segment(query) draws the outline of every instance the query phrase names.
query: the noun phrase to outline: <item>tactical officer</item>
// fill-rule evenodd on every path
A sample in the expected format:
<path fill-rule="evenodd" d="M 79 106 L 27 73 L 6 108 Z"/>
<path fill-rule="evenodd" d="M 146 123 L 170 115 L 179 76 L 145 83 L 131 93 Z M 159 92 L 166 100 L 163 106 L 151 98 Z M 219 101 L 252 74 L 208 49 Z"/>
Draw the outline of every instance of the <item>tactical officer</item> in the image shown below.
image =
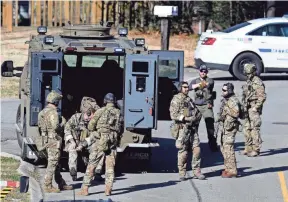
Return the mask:
<path fill-rule="evenodd" d="M 224 160 L 224 170 L 221 176 L 225 178 L 237 177 L 237 168 L 234 147 L 235 137 L 237 132 L 239 128 L 239 123 L 238 119 L 240 114 L 240 103 L 234 93 L 234 85 L 231 83 L 225 83 L 222 88 L 222 94 L 223 98 L 222 103 L 222 111 L 220 108 L 220 113 L 217 122 L 222 122 L 223 126 L 221 132 L 220 131 L 221 137 L 221 150 Z"/>
<path fill-rule="evenodd" d="M 171 101 L 170 108 L 170 116 L 173 121 L 170 128 L 171 134 L 176 140 L 176 147 L 178 150 L 178 167 L 180 179 L 181 181 L 185 180 L 187 161 L 188 155 L 188 151 L 192 149 L 193 153 L 192 162 L 192 167 L 194 178 L 197 178 L 201 180 L 205 179 L 205 175 L 201 174 L 200 164 L 201 160 L 200 153 L 200 142 L 199 137 L 197 131 L 197 126 L 201 119 L 201 115 L 199 111 L 193 102 L 193 101 L 188 95 L 188 82 L 180 82 L 178 88 L 179 93 L 175 95 Z"/>
<path fill-rule="evenodd" d="M 242 87 L 243 91 L 243 95 L 242 100 L 244 108 L 244 115 L 245 117 L 243 131 L 244 129 L 245 141 L 245 150 L 241 153 L 250 157 L 258 156 L 260 152 L 261 144 L 262 146 L 262 141 L 260 133 L 261 122 L 261 118 L 263 107 L 263 105 L 266 100 L 265 86 L 263 82 L 256 74 L 256 66 L 253 64 L 245 64 L 244 69 L 245 74 L 247 75 L 247 79 L 246 84 Z"/>
<path fill-rule="evenodd" d="M 44 192 L 60 192 L 60 190 L 70 190 L 74 187 L 67 185 L 60 172 L 59 162 L 60 158 L 61 150 L 62 139 L 62 135 L 64 127 L 66 121 L 65 121 L 64 117 L 59 117 L 57 111 L 57 107 L 59 103 L 63 96 L 52 90 L 47 96 L 46 100 L 48 104 L 38 115 L 38 126 L 42 136 L 47 136 L 47 142 L 46 147 L 48 155 L 48 164 L 46 169 L 46 173 L 44 179 Z M 53 187 L 52 184 L 53 174 L 59 189 Z"/>
<path fill-rule="evenodd" d="M 68 162 L 71 178 L 72 176 L 73 181 L 77 181 L 77 162 L 78 154 L 76 150 L 76 148 L 80 142 L 84 140 L 89 135 L 88 128 L 88 124 L 95 112 L 97 110 L 100 108 L 97 104 L 95 99 L 88 97 L 83 97 L 80 109 L 81 113 L 77 113 L 75 114 L 70 118 L 65 126 L 65 131 L 64 129 L 65 134 L 64 138 L 65 144 L 65 151 L 69 153 L 69 164 Z M 89 151 L 82 151 L 80 154 L 86 165 L 87 167 L 88 162 L 88 158 L 86 161 L 86 156 Z M 99 180 L 101 177 L 102 164 L 100 163 L 97 169 L 96 169 Z M 102 161 L 103 163 L 104 159 L 104 157 Z"/>
<path fill-rule="evenodd" d="M 195 96 L 194 100 L 195 104 L 201 113 L 205 120 L 208 138 L 208 142 L 210 149 L 214 152 L 218 151 L 218 149 L 216 139 L 214 135 L 214 123 L 213 102 L 213 96 L 214 80 L 210 78 L 207 76 L 208 72 L 208 68 L 204 65 L 201 65 L 199 69 L 199 73 L 200 77 L 193 80 L 191 82 L 189 86 L 189 90 L 194 90 L 195 92 Z M 198 124 L 197 129 L 197 131 L 199 126 Z"/>
<path fill-rule="evenodd" d="M 96 111 L 95 115 L 89 123 L 88 128 L 91 133 L 89 137 L 85 139 L 85 141 L 81 142 L 77 149 L 79 150 L 92 144 L 87 169 L 83 180 L 83 184 L 81 190 L 77 195 L 88 195 L 88 187 L 90 184 L 94 174 L 94 171 L 102 157 L 105 156 L 105 186 L 106 184 L 105 193 L 107 196 L 111 194 L 114 178 L 114 171 L 116 160 L 118 139 L 123 130 L 123 118 L 120 114 L 120 110 L 115 107 L 116 99 L 112 93 L 108 93 L 104 98 L 104 102 L 105 106 Z"/>

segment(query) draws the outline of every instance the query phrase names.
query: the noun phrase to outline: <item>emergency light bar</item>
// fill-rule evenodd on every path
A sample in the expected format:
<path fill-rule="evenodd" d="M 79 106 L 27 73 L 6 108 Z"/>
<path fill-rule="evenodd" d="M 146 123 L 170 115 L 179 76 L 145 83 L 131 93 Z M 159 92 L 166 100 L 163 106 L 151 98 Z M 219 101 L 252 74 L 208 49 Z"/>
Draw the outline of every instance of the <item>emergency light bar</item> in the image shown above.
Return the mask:
<path fill-rule="evenodd" d="M 114 51 L 116 53 L 125 53 L 125 49 L 123 48 L 115 48 Z"/>

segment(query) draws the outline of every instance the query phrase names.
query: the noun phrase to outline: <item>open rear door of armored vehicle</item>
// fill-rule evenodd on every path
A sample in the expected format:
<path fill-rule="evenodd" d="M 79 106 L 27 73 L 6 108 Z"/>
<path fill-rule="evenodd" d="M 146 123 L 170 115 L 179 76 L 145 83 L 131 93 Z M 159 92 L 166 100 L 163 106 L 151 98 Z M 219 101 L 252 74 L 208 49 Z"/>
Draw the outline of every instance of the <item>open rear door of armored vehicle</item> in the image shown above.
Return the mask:
<path fill-rule="evenodd" d="M 21 154 L 23 159 L 27 159 L 36 161 L 41 158 L 43 153 L 38 153 L 37 148 L 42 146 L 41 138 L 38 132 L 38 115 L 41 110 L 45 107 L 46 103 L 46 98 L 49 92 L 54 90 L 62 95 L 61 85 L 62 77 L 62 69 L 63 53 L 61 52 L 56 53 L 48 52 L 32 52 L 31 54 L 30 85 L 31 93 L 29 106 L 25 106 L 27 107 L 26 113 L 24 119 L 23 133 L 22 137 L 23 139 L 22 148 Z M 58 115 L 61 115 L 61 101 L 58 106 L 60 110 Z"/>
<path fill-rule="evenodd" d="M 149 52 L 153 55 L 157 55 L 159 59 L 158 63 L 158 78 L 159 76 L 158 85 L 158 120 L 171 120 L 169 111 L 170 103 L 173 97 L 177 92 L 177 87 L 180 81 L 183 81 L 184 75 L 184 51 L 168 51 L 156 50 L 152 50 Z"/>

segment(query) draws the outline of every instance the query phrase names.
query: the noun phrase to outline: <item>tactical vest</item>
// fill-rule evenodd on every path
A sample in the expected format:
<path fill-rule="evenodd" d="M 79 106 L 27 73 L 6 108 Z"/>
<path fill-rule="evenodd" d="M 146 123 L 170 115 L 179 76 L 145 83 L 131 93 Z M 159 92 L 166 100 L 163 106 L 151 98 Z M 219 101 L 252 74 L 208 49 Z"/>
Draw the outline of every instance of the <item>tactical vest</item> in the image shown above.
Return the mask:
<path fill-rule="evenodd" d="M 117 132 L 119 132 L 120 128 L 119 129 L 120 123 L 120 114 L 119 110 L 113 107 L 106 107 L 103 111 L 100 118 L 99 119 L 96 126 L 96 129 L 100 131 L 101 133 L 101 129 L 106 129 L 111 130 Z"/>

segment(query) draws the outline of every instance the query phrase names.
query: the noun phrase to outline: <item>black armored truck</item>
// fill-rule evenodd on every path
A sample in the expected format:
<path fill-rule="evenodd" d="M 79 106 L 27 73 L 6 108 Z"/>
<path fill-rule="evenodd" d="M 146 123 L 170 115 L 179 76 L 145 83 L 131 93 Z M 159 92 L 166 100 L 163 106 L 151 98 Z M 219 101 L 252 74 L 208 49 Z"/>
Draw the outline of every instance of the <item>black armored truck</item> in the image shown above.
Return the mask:
<path fill-rule="evenodd" d="M 0 74 L 4 77 L 11 77 L 16 76 L 20 77 L 19 92 L 20 104 L 18 108 L 16 120 L 16 132 L 21 152 L 22 159 L 35 163 L 46 157 L 38 151 L 39 145 L 39 135 L 37 123 L 38 113 L 45 107 L 47 95 L 52 89 L 62 94 L 63 98 L 59 105 L 59 114 L 67 120 L 75 113 L 79 111 L 81 100 L 85 95 L 96 99 L 98 105 L 102 107 L 104 95 L 110 92 L 114 94 L 121 105 L 121 109 L 124 114 L 124 131 L 118 149 L 117 166 L 123 167 L 123 173 L 128 169 L 132 169 L 133 165 L 147 171 L 149 167 L 153 147 L 160 147 L 159 143 L 153 141 L 152 130 L 157 128 L 157 121 L 170 120 L 169 108 L 171 99 L 177 92 L 177 84 L 183 80 L 184 62 L 184 51 L 176 51 L 148 50 L 144 38 L 128 39 L 128 28 L 118 28 L 118 36 L 111 35 L 111 22 L 94 25 L 64 25 L 62 34 L 52 35 L 47 35 L 47 27 L 43 26 L 37 27 L 38 35 L 31 35 L 30 40 L 26 42 L 29 46 L 28 60 L 23 67 L 13 67 L 13 61 L 3 61 Z M 14 73 L 15 69 L 21 72 L 20 74 Z"/>

